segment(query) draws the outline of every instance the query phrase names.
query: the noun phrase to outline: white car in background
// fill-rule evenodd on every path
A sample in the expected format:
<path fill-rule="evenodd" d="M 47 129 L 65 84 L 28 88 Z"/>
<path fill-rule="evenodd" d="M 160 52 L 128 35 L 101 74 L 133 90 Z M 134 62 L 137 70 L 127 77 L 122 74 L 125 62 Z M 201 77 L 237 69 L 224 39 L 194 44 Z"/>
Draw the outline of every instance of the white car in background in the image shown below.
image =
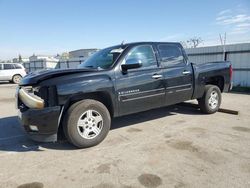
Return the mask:
<path fill-rule="evenodd" d="M 24 69 L 23 65 L 16 63 L 0 63 L 0 81 L 10 81 L 17 84 L 20 83 L 21 79 L 26 75 L 25 67 Z"/>

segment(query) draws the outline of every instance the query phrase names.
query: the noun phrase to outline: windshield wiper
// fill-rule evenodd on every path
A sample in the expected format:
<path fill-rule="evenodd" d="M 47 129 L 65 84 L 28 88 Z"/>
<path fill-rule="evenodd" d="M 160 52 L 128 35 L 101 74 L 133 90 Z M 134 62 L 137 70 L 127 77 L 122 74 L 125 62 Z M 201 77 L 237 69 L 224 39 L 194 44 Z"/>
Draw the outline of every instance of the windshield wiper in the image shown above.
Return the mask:
<path fill-rule="evenodd" d="M 97 69 L 97 68 L 91 65 L 87 65 L 89 66 L 83 66 L 86 68 L 90 68 Z"/>

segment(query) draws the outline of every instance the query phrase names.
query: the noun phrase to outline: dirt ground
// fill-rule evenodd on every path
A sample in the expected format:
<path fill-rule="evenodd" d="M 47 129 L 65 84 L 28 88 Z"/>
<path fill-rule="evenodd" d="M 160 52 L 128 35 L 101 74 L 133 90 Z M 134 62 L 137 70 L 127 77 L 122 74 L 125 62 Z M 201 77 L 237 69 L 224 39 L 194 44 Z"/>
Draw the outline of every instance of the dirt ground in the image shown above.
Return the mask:
<path fill-rule="evenodd" d="M 31 141 L 24 133 L 18 121 L 14 97 L 16 85 L 1 83 L 0 89 L 0 187 L 19 187 L 23 188 L 32 187 L 40 188 L 45 187 L 84 187 L 105 188 L 168 187 L 180 188 L 185 187 L 250 187 L 250 95 L 244 94 L 223 94 L 222 107 L 241 111 L 238 116 L 219 112 L 212 115 L 205 115 L 196 109 L 177 105 L 149 111 L 115 119 L 112 124 L 112 128 L 106 139 L 98 146 L 86 149 L 77 149 L 66 142 L 54 143 L 39 143 Z"/>

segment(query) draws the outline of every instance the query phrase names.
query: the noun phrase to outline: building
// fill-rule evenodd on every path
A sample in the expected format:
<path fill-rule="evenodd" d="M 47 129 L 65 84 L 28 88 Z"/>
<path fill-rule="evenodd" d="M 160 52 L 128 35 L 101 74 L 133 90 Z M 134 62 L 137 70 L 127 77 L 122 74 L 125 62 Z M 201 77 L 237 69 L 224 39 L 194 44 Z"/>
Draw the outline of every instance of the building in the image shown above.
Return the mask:
<path fill-rule="evenodd" d="M 96 49 L 80 49 L 78 50 L 71 51 L 69 52 L 65 52 L 60 55 L 58 53 L 56 56 L 40 55 L 33 55 L 28 58 L 22 58 L 19 54 L 19 57 L 12 60 L 15 63 L 22 63 L 28 72 L 32 72 L 40 70 L 47 69 L 62 68 L 60 69 L 67 68 L 77 68 L 77 66 L 83 62 L 90 56 L 98 50 Z"/>
<path fill-rule="evenodd" d="M 59 60 L 59 59 L 54 57 L 54 56 L 39 55 L 35 55 L 35 54 L 29 57 L 29 61 L 25 62 L 23 62 L 23 64 L 27 71 L 30 72 L 36 71 L 44 69 L 54 69 L 56 66 Z"/>
<path fill-rule="evenodd" d="M 94 49 L 82 49 L 71 51 L 68 54 L 64 53 L 61 56 L 60 60 L 57 65 L 56 68 L 77 68 L 78 65 L 82 63 L 89 57 L 99 49 L 92 48 Z"/>
<path fill-rule="evenodd" d="M 13 58 L 12 61 L 14 63 L 24 63 L 29 61 L 29 58 L 24 58 L 20 56 L 19 58 Z"/>
<path fill-rule="evenodd" d="M 82 49 L 71 51 L 69 53 L 69 58 L 75 59 L 79 58 L 77 59 L 85 59 L 87 58 L 97 51 L 99 50 L 94 48 L 92 49 Z"/>

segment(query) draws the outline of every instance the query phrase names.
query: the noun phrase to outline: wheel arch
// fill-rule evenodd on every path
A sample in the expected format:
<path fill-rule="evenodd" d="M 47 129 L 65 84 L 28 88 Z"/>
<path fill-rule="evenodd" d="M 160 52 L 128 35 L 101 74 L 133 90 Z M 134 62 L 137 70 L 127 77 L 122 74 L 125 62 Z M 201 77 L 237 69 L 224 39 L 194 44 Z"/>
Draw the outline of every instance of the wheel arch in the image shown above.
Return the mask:
<path fill-rule="evenodd" d="M 221 92 L 221 94 L 224 90 L 224 86 L 225 80 L 223 76 L 214 76 L 206 78 L 205 85 L 214 85 L 218 86 Z"/>
<path fill-rule="evenodd" d="M 12 81 L 14 77 L 14 76 L 18 75 L 22 77 L 23 76 L 19 73 L 14 73 L 12 76 Z"/>
<path fill-rule="evenodd" d="M 109 112 L 111 117 L 115 116 L 114 115 L 114 104 L 112 100 L 111 96 L 108 92 L 104 91 L 98 91 L 94 92 L 86 93 L 81 93 L 70 96 L 64 105 L 62 107 L 61 113 L 59 118 L 58 121 L 58 132 L 60 133 L 62 130 L 62 122 L 65 114 L 71 105 L 75 104 L 75 103 L 85 99 L 90 99 L 98 101 L 105 105 Z"/>

